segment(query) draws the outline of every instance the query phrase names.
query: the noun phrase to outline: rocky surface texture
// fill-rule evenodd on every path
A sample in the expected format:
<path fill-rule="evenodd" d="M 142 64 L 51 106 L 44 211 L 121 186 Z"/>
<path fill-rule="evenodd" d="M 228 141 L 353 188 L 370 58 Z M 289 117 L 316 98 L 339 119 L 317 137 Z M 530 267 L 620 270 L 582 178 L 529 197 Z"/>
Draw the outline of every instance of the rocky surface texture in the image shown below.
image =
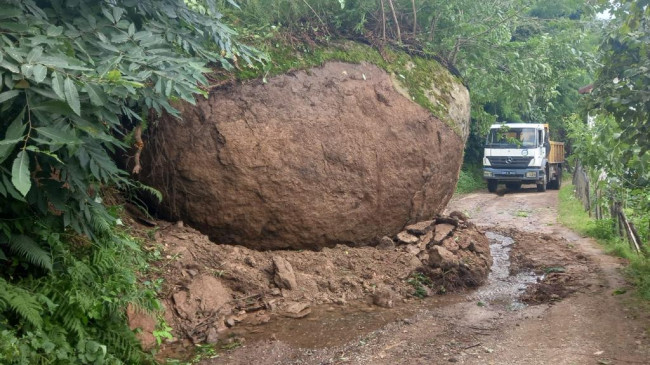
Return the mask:
<path fill-rule="evenodd" d="M 383 236 L 393 236 L 409 224 L 432 218 L 442 211 L 453 194 L 461 164 L 469 117 L 469 100 L 466 89 L 454 80 L 451 85 L 432 85 L 429 101 L 446 105 L 445 122 L 433 116 L 430 111 L 410 100 L 396 79 L 375 65 L 328 62 L 324 66 L 270 78 L 267 83 L 255 81 L 213 91 L 207 99 L 198 98 L 197 105 L 179 104 L 182 120 L 167 116 L 158 121 L 143 155 L 144 181 L 162 191 L 165 197 L 159 211 L 163 217 L 174 220 L 181 219 L 208 235 L 217 243 L 242 245 L 258 249 L 319 249 L 339 244 L 360 245 L 375 243 Z M 454 78 L 447 74 L 443 78 L 447 84 Z"/>
<path fill-rule="evenodd" d="M 437 217 L 436 219 L 412 225 L 395 237 L 384 237 L 376 247 L 352 247 L 341 245 L 319 251 L 259 251 L 240 246 L 216 245 L 206 236 L 182 224 L 161 223 L 161 228 L 148 238 L 151 250 L 157 250 L 162 259 L 153 271 L 158 273 L 164 284 L 161 298 L 166 308 L 165 319 L 173 328 L 175 339 L 187 339 L 194 343 L 213 342 L 223 338 L 228 328 L 237 326 L 241 323 L 264 323 L 275 317 L 301 318 L 309 315 L 313 305 L 345 305 L 351 301 L 365 301 L 379 307 L 389 308 L 410 298 L 427 296 L 442 291 L 450 291 L 460 286 L 474 286 L 486 278 L 490 262 L 487 238 L 469 223 L 452 217 Z M 432 257 L 443 247 L 450 246 L 454 243 L 439 257 Z M 406 244 L 401 240 L 407 235 L 412 237 Z M 413 281 L 428 275 L 428 279 Z"/>

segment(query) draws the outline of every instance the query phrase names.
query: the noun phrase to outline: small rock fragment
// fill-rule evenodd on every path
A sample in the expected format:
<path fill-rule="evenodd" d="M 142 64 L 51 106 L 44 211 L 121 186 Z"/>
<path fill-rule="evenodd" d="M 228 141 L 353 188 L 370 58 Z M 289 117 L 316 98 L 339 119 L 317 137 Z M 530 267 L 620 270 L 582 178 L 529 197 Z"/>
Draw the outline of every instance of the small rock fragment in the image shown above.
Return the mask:
<path fill-rule="evenodd" d="M 453 268 L 458 266 L 458 261 L 455 255 L 451 252 L 445 248 L 441 246 L 434 246 L 429 252 L 429 264 L 434 267 L 439 267 L 445 269 Z"/>
<path fill-rule="evenodd" d="M 414 244 L 408 244 L 410 245 L 406 245 L 404 249 L 405 251 L 406 252 L 412 255 L 416 255 L 421 251 L 418 245 Z"/>
<path fill-rule="evenodd" d="M 208 331 L 206 339 L 206 343 L 211 344 L 215 344 L 219 341 L 217 329 L 214 327 L 210 327 L 210 328 Z"/>
<path fill-rule="evenodd" d="M 425 234 L 430 231 L 431 231 L 434 221 L 432 220 L 428 220 L 430 221 L 424 221 L 413 224 L 406 227 L 406 231 L 411 234 L 414 235 L 421 236 Z"/>
<path fill-rule="evenodd" d="M 418 242 L 418 238 L 415 236 L 405 231 L 401 231 L 403 232 L 398 233 L 397 237 L 398 241 L 402 244 L 415 244 Z"/>
<path fill-rule="evenodd" d="M 380 250 L 392 250 L 395 248 L 395 244 L 393 240 L 389 237 L 387 236 L 383 236 L 385 237 L 382 237 L 379 243 L 380 244 L 377 244 L 376 248 Z"/>
<path fill-rule="evenodd" d="M 417 257 L 424 265 L 428 265 L 429 255 L 426 251 L 421 251 L 421 252 L 417 254 Z"/>
<path fill-rule="evenodd" d="M 464 222 L 470 219 L 469 218 L 465 213 L 458 211 L 453 211 L 448 215 L 453 218 L 457 218 L 459 221 Z"/>
<path fill-rule="evenodd" d="M 433 241 L 437 243 L 442 242 L 442 240 L 451 234 L 455 228 L 453 225 L 445 223 L 441 224 L 439 224 L 435 225 L 435 232 L 434 236 Z"/>
<path fill-rule="evenodd" d="M 230 328 L 234 326 L 235 326 L 235 321 L 233 317 L 227 317 L 224 321 L 225 325 Z"/>
<path fill-rule="evenodd" d="M 291 318 L 302 318 L 306 316 L 311 313 L 311 309 L 309 303 L 303 302 L 289 302 L 280 313 L 280 315 Z"/>
<path fill-rule="evenodd" d="M 393 293 L 388 289 L 384 288 L 385 289 L 378 289 L 373 295 L 373 304 L 385 308 L 392 308 L 394 305 L 393 297 Z"/>
<path fill-rule="evenodd" d="M 459 250 L 459 246 L 455 239 L 452 237 L 448 237 L 443 240 L 442 245 L 444 247 L 448 250 L 453 253 L 457 252 Z"/>
<path fill-rule="evenodd" d="M 427 245 L 431 242 L 434 236 L 434 232 L 432 231 L 430 231 L 425 234 L 426 235 L 421 236 L 419 241 L 418 243 L 418 247 L 419 245 L 420 249 L 426 249 Z"/>
<path fill-rule="evenodd" d="M 274 256 L 272 259 L 274 267 L 275 274 L 274 281 L 279 288 L 284 289 L 292 290 L 297 288 L 297 284 L 295 274 L 291 265 L 287 260 L 282 257 L 278 256 Z"/>
<path fill-rule="evenodd" d="M 251 267 L 256 267 L 257 265 L 256 261 L 251 257 L 249 256 L 247 256 L 244 260 L 245 263 Z"/>

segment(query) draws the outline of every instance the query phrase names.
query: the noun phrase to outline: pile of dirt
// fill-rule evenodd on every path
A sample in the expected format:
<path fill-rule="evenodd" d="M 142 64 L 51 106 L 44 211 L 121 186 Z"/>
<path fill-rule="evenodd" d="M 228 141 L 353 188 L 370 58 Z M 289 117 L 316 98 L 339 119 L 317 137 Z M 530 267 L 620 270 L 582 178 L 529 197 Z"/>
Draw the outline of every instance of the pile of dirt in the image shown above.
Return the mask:
<path fill-rule="evenodd" d="M 513 273 L 525 271 L 532 271 L 541 278 L 537 282 L 527 287 L 521 298 L 522 302 L 530 305 L 555 302 L 567 297 L 572 293 L 580 289 L 580 283 L 587 275 L 592 265 L 586 257 L 573 248 L 572 244 L 564 238 L 555 235 L 531 233 L 510 229 L 503 232 L 515 240 L 514 248 L 511 255 L 512 259 L 511 269 Z"/>
<path fill-rule="evenodd" d="M 195 343 L 218 341 L 228 328 L 244 321 L 248 324 L 268 322 L 272 316 L 299 318 L 309 315 L 311 305 L 330 303 L 344 305 L 351 300 L 366 300 L 378 306 L 388 307 L 414 296 L 416 288 L 409 279 L 417 272 L 430 274 L 433 280 L 455 276 L 455 286 L 462 285 L 473 286 L 485 279 L 490 263 L 487 238 L 472 225 L 456 217 L 439 217 L 434 220 L 418 223 L 410 226 L 393 238 L 386 237 L 375 247 L 353 247 L 341 245 L 319 251 L 257 251 L 240 246 L 218 245 L 199 232 L 182 224 L 160 223 L 161 228 L 155 232 L 155 245 L 164 259 L 158 262 L 157 271 L 164 282 L 161 298 L 166 308 L 165 319 L 172 327 L 176 339 L 188 339 Z"/>
<path fill-rule="evenodd" d="M 391 75 L 375 65 L 328 62 L 324 66 L 269 78 L 267 83 L 258 80 L 212 91 L 208 99 L 198 98 L 195 105 L 178 103 L 182 121 L 167 115 L 162 116 L 150 133 L 147 146 L 143 152 L 143 181 L 163 192 L 165 199 L 158 212 L 167 220 L 183 220 L 220 243 L 241 245 L 258 249 L 317 249 L 342 244 L 363 246 L 384 235 L 394 235 L 407 224 L 431 218 L 442 211 L 453 194 L 461 166 L 469 116 L 469 96 L 463 85 L 441 68 L 440 83 L 432 86 L 432 105 L 450 104 L 446 115 L 435 116 L 427 109 L 414 102 Z"/>

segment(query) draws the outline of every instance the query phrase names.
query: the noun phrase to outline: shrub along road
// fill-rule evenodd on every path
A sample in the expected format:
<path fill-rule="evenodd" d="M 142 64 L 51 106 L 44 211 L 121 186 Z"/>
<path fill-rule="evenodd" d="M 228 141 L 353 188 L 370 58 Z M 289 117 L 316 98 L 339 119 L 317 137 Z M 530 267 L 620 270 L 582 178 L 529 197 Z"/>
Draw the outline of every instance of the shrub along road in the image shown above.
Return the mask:
<path fill-rule="evenodd" d="M 466 212 L 480 228 L 500 234 L 494 236 L 493 255 L 500 263 L 493 268 L 494 276 L 488 285 L 478 290 L 458 294 L 438 295 L 422 300 L 411 300 L 392 309 L 365 309 L 357 312 L 338 307 L 312 313 L 308 318 L 293 321 L 294 331 L 278 332 L 272 322 L 257 328 L 255 338 L 262 340 L 244 342 L 244 346 L 234 350 L 221 352 L 219 358 L 203 360 L 205 364 L 320 364 L 441 364 L 452 363 L 475 364 L 645 364 L 650 357 L 649 334 L 650 317 L 646 306 L 638 301 L 621 274 L 622 260 L 603 253 L 595 241 L 580 236 L 557 223 L 558 191 L 536 192 L 534 187 L 516 192 L 500 190 L 498 195 L 481 192 L 460 196 L 452 201 L 448 209 Z M 370 318 L 384 318 L 386 324 L 371 332 Z M 345 325 L 331 326 L 333 316 Z M 360 334 L 350 341 L 350 332 Z M 512 237 L 512 243 L 502 237 Z M 338 343 L 330 338 L 342 338 Z M 316 340 L 306 341 L 311 336 Z"/>

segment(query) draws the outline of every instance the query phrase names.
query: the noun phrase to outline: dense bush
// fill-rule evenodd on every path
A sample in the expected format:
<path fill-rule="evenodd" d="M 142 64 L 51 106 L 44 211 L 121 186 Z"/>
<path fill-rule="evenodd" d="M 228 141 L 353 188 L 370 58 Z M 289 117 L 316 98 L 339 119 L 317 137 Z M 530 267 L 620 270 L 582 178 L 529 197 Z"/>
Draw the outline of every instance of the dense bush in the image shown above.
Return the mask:
<path fill-rule="evenodd" d="M 188 8 L 183 0 L 1 0 L 0 5 L 0 265 L 4 268 L 0 273 L 0 363 L 137 363 L 142 356 L 134 336 L 125 324 L 125 308 L 129 303 L 144 310 L 156 310 L 158 306 L 154 293 L 138 283 L 135 272 L 144 265 L 138 243 L 120 229 L 119 207 L 108 208 L 104 203 L 106 186 L 116 186 L 122 189 L 142 188 L 127 179 L 127 174 L 116 166 L 113 157 L 128 146 L 123 142 L 124 133 L 142 122 L 150 111 L 177 114 L 168 100 L 181 99 L 194 103 L 194 93 L 204 94 L 206 63 L 211 60 L 227 70 L 253 61 L 256 53 L 232 40 L 234 32 L 222 22 L 214 1 L 206 1 L 202 11 Z"/>

